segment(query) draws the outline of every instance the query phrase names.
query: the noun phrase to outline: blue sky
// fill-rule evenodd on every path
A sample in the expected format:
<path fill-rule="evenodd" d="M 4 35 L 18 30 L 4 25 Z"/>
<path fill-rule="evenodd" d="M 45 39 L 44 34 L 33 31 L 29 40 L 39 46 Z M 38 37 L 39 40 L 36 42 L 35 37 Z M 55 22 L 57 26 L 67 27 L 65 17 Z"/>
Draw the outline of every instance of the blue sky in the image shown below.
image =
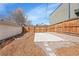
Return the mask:
<path fill-rule="evenodd" d="M 1 17 L 9 15 L 10 12 L 15 10 L 17 8 L 22 8 L 24 12 L 24 14 L 27 18 L 29 20 L 33 22 L 31 23 L 35 25 L 38 24 L 42 24 L 40 23 L 47 24 L 48 26 L 49 22 L 49 15 L 56 9 L 59 4 L 57 4 L 53 3 L 55 4 L 51 3 L 50 4 L 44 3 L 11 3 L 7 4 L 0 4 L 0 17 L 3 16 Z"/>

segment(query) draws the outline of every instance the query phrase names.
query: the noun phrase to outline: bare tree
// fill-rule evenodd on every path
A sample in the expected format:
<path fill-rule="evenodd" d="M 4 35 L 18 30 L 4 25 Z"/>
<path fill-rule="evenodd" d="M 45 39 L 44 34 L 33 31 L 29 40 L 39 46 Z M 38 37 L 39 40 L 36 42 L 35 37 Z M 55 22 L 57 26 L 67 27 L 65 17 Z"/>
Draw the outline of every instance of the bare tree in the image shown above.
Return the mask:
<path fill-rule="evenodd" d="M 26 23 L 26 25 L 30 26 L 31 24 L 32 26 L 32 22 L 29 20 L 27 20 Z"/>
<path fill-rule="evenodd" d="M 17 8 L 12 14 L 12 15 L 15 20 L 15 21 L 18 25 L 23 26 L 25 25 L 25 18 L 23 14 L 23 10 L 21 8 Z"/>

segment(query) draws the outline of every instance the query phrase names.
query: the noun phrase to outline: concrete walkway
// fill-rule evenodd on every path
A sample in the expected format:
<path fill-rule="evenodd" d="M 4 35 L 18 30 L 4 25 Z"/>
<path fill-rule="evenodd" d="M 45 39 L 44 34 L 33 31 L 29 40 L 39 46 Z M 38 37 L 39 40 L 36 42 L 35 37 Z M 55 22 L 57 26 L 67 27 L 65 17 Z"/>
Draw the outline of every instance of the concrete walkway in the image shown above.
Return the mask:
<path fill-rule="evenodd" d="M 74 36 L 61 33 L 52 32 L 48 32 L 49 34 L 57 36 L 63 39 L 65 40 L 63 41 L 75 42 L 79 42 L 79 37 L 78 36 Z"/>
<path fill-rule="evenodd" d="M 56 49 L 60 48 L 65 47 L 75 46 L 75 43 L 73 42 L 79 43 L 79 37 L 67 35 L 66 34 L 62 34 L 51 32 L 52 33 L 48 32 L 46 33 L 35 33 L 35 36 L 34 41 L 36 45 L 40 47 L 45 51 L 46 55 L 52 56 L 56 56 L 56 52 L 55 54 L 56 50 Z M 71 53 L 71 52 L 70 51 L 70 53 Z"/>
<path fill-rule="evenodd" d="M 53 35 L 49 33 L 35 33 L 35 37 L 34 42 L 40 42 L 45 41 L 43 42 L 48 41 L 64 41 L 62 38 L 55 35 Z"/>

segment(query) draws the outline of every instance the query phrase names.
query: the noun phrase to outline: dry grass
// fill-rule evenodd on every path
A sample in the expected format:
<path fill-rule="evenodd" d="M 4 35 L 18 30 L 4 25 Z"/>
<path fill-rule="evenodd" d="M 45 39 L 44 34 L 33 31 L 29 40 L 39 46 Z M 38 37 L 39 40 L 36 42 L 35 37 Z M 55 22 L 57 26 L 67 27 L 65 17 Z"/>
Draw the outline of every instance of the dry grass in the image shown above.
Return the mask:
<path fill-rule="evenodd" d="M 79 44 L 74 45 L 76 46 L 66 47 L 60 48 L 56 50 L 56 55 L 67 56 L 79 56 Z"/>
<path fill-rule="evenodd" d="M 13 41 L 13 42 L 6 46 L 2 49 L 0 51 L 0 55 L 7 56 L 38 56 L 45 55 L 44 51 L 40 48 L 36 46 L 34 42 L 33 43 L 34 37 L 34 33 L 28 33 L 26 34 L 20 38 L 17 39 Z"/>

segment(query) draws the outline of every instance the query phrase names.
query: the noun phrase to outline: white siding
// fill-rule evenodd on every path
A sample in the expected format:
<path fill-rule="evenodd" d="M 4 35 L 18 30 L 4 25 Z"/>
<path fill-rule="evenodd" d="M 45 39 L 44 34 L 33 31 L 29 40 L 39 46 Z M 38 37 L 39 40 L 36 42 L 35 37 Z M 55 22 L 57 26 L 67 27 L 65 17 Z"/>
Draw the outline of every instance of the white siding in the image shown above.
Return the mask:
<path fill-rule="evenodd" d="M 66 20 L 69 20 L 69 4 L 67 3 L 65 3 L 61 5 L 55 12 L 50 15 L 50 22 L 51 24 L 55 24 Z M 71 3 L 70 6 L 70 18 L 76 18 L 77 17 L 74 12 L 74 10 L 79 8 L 79 6 L 78 8 L 79 4 L 77 3 Z"/>
<path fill-rule="evenodd" d="M 79 4 L 77 3 L 71 3 L 70 6 L 70 18 L 76 18 L 78 16 L 75 15 L 74 10 L 79 8 Z"/>

